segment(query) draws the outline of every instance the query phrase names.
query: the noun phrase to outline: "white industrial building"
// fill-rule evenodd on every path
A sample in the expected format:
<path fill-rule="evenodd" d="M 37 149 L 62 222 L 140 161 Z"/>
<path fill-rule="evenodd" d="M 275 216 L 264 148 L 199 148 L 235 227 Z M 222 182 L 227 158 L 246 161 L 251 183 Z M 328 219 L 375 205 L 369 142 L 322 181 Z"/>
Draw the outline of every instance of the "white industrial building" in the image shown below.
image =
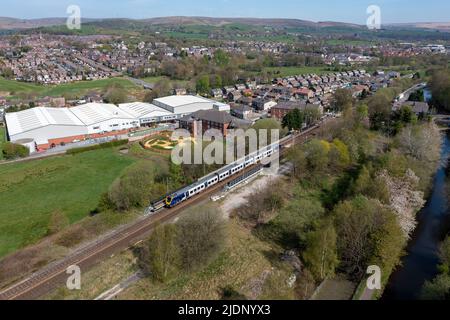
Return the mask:
<path fill-rule="evenodd" d="M 38 149 L 47 149 L 60 144 L 64 144 L 86 139 L 106 136 L 116 132 L 122 132 L 130 129 L 139 127 L 139 121 L 129 114 L 121 110 L 114 105 L 110 104 L 103 104 L 92 103 L 71 108 L 56 108 L 38 107 L 15 113 L 6 113 L 5 120 L 10 141 L 14 142 L 26 139 L 33 139 Z"/>
<path fill-rule="evenodd" d="M 175 95 L 156 99 L 153 100 L 153 104 L 166 110 L 174 114 L 177 119 L 181 118 L 187 115 L 191 114 L 200 110 L 210 110 L 214 109 L 222 111 L 230 111 L 230 106 L 216 101 L 207 99 L 202 97 L 189 95 L 181 95 L 179 96 Z"/>
<path fill-rule="evenodd" d="M 38 150 L 45 150 L 60 145 L 88 139 L 125 134 L 131 130 L 156 123 L 173 121 L 200 110 L 210 110 L 229 111 L 229 105 L 196 96 L 170 96 L 154 100 L 153 104 L 139 102 L 122 104 L 118 106 L 112 104 L 90 103 L 70 108 L 56 108 L 38 107 L 14 113 L 6 113 L 5 119 L 9 140 L 13 142 L 33 140 Z"/>
<path fill-rule="evenodd" d="M 139 121 L 130 114 L 123 111 L 114 104 L 91 103 L 67 109 L 72 113 L 87 127 L 88 134 L 101 134 L 113 131 L 120 131 L 127 130 L 139 127 Z"/>
<path fill-rule="evenodd" d="M 140 102 L 136 102 L 134 103 L 127 103 L 119 105 L 119 109 L 133 116 L 134 118 L 139 120 L 141 126 L 144 126 L 156 123 L 169 121 L 174 119 L 174 114 L 162 108 L 156 106 L 152 104 Z"/>
<path fill-rule="evenodd" d="M 49 144 L 49 140 L 72 136 L 82 136 L 88 133 L 87 129 L 82 121 L 66 108 L 50 108 L 38 107 L 31 109 L 14 113 L 6 113 L 5 120 L 10 141 L 15 142 L 20 140 L 33 139 L 36 144 L 44 146 Z"/>

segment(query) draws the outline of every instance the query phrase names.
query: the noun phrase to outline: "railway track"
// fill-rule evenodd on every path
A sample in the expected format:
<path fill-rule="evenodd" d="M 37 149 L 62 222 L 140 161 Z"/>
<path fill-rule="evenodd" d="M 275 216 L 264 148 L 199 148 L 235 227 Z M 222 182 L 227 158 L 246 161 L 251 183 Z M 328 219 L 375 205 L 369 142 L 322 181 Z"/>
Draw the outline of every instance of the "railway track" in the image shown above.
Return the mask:
<path fill-rule="evenodd" d="M 53 289 L 65 283 L 69 275 L 66 272 L 67 268 L 73 265 L 77 265 L 83 273 L 99 261 L 130 247 L 149 236 L 154 227 L 162 223 L 170 221 L 177 216 L 184 210 L 193 204 L 208 198 L 213 194 L 220 190 L 229 182 L 237 177 L 232 176 L 198 195 L 183 202 L 179 205 L 171 209 L 164 209 L 151 216 L 145 217 L 128 225 L 122 227 L 100 238 L 96 241 L 90 243 L 79 249 L 64 259 L 49 265 L 21 281 L 0 292 L 0 300 L 26 300 L 37 299 L 48 293 Z M 318 126 L 305 132 L 293 135 L 291 139 L 286 140 L 280 143 L 281 149 L 280 156 L 284 155 L 290 146 L 306 142 L 320 130 L 322 126 Z M 253 165 L 242 172 L 243 175 L 255 167 Z"/>

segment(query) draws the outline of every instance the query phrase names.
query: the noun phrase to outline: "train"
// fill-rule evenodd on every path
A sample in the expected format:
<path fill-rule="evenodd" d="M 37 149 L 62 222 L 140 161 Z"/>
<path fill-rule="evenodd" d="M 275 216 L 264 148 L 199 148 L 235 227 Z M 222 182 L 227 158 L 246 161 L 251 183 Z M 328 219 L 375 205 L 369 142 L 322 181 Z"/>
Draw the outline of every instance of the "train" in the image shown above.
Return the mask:
<path fill-rule="evenodd" d="M 260 163 L 263 159 L 270 158 L 271 156 L 279 151 L 280 146 L 279 142 L 277 142 L 240 160 L 223 168 L 215 173 L 199 181 L 167 196 L 166 195 L 164 207 L 168 208 L 172 208 L 189 199 L 201 193 L 215 185 L 243 171 L 247 168 Z"/>
<path fill-rule="evenodd" d="M 237 175 L 247 168 L 261 163 L 263 159 L 269 158 L 274 154 L 280 151 L 283 145 L 288 142 L 293 138 L 294 134 L 290 134 L 279 141 L 257 151 L 241 159 L 198 181 L 175 192 L 169 194 L 151 203 L 151 207 L 149 208 L 149 212 L 156 212 L 164 208 L 164 207 L 170 209 L 191 198 L 201 193 L 215 185 L 233 176 Z M 316 124 L 306 130 L 301 134 L 306 134 L 321 126 Z"/>

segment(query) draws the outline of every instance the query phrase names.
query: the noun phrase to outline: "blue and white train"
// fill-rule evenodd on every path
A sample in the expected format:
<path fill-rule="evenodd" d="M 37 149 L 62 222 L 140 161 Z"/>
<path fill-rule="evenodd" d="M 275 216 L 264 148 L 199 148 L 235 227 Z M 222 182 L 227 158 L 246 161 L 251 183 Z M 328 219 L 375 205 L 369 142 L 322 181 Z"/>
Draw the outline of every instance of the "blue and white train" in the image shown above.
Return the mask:
<path fill-rule="evenodd" d="M 201 180 L 174 193 L 167 196 L 165 200 L 165 206 L 168 208 L 172 208 L 192 197 L 200 193 L 222 181 L 241 172 L 248 167 L 252 166 L 259 163 L 264 159 L 269 158 L 274 154 L 278 152 L 280 148 L 280 142 L 278 142 L 249 155 L 238 161 L 223 168 L 219 171 Z"/>

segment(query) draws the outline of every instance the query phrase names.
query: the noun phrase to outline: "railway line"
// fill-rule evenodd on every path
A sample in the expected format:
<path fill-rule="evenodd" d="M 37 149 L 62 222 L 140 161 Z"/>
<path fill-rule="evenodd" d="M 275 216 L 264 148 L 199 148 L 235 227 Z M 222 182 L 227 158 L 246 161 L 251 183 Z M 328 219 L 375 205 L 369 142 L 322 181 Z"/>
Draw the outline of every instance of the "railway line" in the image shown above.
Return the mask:
<path fill-rule="evenodd" d="M 187 208 L 196 203 L 206 199 L 219 190 L 223 189 L 228 183 L 237 177 L 233 176 L 209 188 L 204 192 L 183 202 L 174 208 L 169 209 L 165 208 L 152 215 L 144 217 L 132 223 L 122 227 L 82 247 L 64 259 L 51 264 L 42 269 L 19 282 L 0 292 L 0 300 L 26 300 L 37 299 L 48 293 L 55 288 L 65 283 L 69 275 L 66 272 L 67 268 L 73 265 L 79 266 L 82 272 L 86 272 L 92 266 L 103 259 L 107 258 L 116 253 L 126 249 L 149 236 L 154 227 L 162 223 L 170 221 L 176 217 Z M 297 144 L 302 144 L 317 134 L 322 127 L 323 123 L 304 132 L 292 135 L 287 139 L 283 139 L 280 143 L 280 157 L 284 155 L 291 146 Z M 242 171 L 242 175 L 246 174 L 255 168 L 255 166 L 251 166 Z"/>

